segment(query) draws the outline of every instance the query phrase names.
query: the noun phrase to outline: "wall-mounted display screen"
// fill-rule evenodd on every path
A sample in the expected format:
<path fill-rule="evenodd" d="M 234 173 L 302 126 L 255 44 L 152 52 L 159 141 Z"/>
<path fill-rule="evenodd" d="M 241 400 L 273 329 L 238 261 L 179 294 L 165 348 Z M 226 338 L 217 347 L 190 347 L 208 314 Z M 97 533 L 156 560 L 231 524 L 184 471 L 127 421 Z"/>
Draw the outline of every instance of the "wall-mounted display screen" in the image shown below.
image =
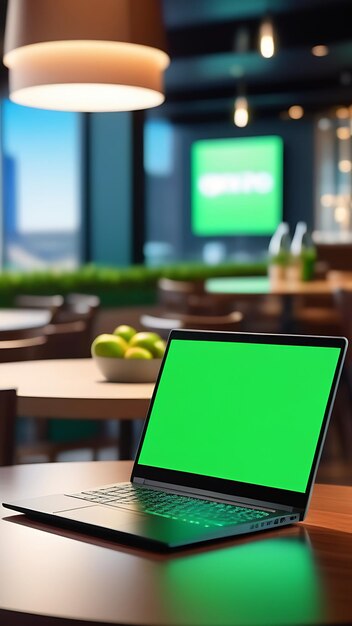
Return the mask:
<path fill-rule="evenodd" d="M 191 226 L 193 234 L 199 236 L 271 235 L 282 220 L 283 158 L 283 140 L 277 136 L 199 140 L 193 143 L 191 150 L 191 173 L 192 203 Z"/>

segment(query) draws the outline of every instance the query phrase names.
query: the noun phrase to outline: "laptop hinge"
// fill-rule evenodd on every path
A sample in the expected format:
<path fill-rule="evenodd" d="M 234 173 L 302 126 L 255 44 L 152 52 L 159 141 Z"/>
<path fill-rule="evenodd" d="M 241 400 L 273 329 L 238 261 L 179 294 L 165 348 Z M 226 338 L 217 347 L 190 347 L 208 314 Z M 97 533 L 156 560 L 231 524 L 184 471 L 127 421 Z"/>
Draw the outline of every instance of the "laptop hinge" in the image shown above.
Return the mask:
<path fill-rule="evenodd" d="M 293 512 L 294 508 L 289 506 L 270 502 L 257 500 L 253 498 L 248 498 L 204 490 L 197 489 L 156 481 L 134 477 L 133 483 L 142 484 L 147 487 L 164 490 L 176 494 L 186 494 L 190 496 L 200 497 L 234 503 L 234 502 L 274 512 L 278 510 L 282 511 Z"/>

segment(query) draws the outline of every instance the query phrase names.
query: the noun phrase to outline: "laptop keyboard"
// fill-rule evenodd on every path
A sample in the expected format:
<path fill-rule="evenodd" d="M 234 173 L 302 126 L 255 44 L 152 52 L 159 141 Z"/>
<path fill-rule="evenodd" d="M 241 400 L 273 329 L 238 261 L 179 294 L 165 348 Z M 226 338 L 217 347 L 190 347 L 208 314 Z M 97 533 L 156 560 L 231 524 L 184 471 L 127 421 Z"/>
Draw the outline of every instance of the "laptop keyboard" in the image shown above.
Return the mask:
<path fill-rule="evenodd" d="M 157 515 L 166 518 L 198 525 L 205 527 L 218 527 L 261 520 L 270 514 L 265 511 L 224 503 L 183 496 L 145 488 L 135 487 L 129 484 L 123 485 L 117 485 L 68 495 L 91 502 L 111 506 L 131 508 L 145 513 Z"/>

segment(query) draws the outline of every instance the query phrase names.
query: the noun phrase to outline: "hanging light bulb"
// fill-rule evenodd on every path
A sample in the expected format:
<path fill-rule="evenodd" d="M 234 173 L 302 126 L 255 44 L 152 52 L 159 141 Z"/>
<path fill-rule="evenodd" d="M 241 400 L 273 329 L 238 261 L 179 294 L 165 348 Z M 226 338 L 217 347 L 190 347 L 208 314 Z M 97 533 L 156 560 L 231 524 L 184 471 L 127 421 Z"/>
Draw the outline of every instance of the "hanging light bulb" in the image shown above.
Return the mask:
<path fill-rule="evenodd" d="M 270 19 L 266 19 L 261 23 L 259 31 L 259 43 L 260 51 L 261 55 L 265 58 L 269 58 L 273 57 L 275 51 L 274 32 L 273 25 Z"/>
<path fill-rule="evenodd" d="M 5 32 L 4 63 L 9 69 L 10 100 L 23 105 L 48 109 L 75 111 L 117 111 L 143 109 L 159 105 L 164 101 L 163 84 L 163 73 L 169 63 L 169 58 L 166 54 L 161 12 L 159 0 L 59 0 L 9 0 Z"/>
<path fill-rule="evenodd" d="M 298 105 L 292 105 L 288 110 L 288 114 L 290 118 L 296 120 L 301 119 L 304 115 L 304 110 L 302 106 Z"/>
<path fill-rule="evenodd" d="M 234 124 L 237 126 L 242 128 L 247 126 L 249 118 L 248 105 L 247 97 L 240 96 L 236 98 L 234 106 Z"/>

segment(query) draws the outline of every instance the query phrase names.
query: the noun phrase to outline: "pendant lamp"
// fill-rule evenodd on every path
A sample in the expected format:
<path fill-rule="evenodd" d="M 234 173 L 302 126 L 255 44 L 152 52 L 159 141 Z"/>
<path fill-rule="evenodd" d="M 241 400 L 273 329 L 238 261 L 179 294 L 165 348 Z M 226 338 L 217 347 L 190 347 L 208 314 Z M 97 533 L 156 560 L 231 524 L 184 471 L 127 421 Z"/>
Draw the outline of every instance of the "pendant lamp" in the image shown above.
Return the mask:
<path fill-rule="evenodd" d="M 159 105 L 164 101 L 163 84 L 163 73 L 169 63 L 166 47 L 159 0 L 9 0 L 5 32 L 4 63 L 9 69 L 9 87 L 11 100 L 19 104 L 40 108 L 71 111 L 122 111 L 144 109 Z"/>

